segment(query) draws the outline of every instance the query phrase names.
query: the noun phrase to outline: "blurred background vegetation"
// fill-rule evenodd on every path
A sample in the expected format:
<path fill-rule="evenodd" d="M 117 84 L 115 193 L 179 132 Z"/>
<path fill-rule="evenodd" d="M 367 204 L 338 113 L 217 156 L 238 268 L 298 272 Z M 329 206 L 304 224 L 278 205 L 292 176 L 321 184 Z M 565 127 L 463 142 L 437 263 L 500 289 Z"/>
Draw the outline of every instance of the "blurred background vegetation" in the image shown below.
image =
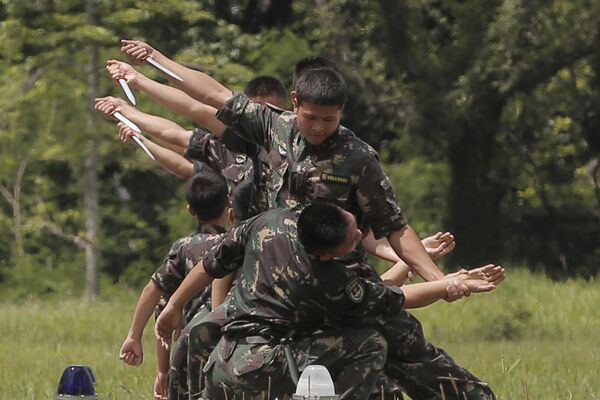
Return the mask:
<path fill-rule="evenodd" d="M 262 74 L 276 75 L 290 87 L 294 62 L 309 55 L 323 55 L 337 62 L 349 83 L 350 95 L 342 122 L 379 151 L 403 209 L 421 236 L 443 229 L 453 231 L 459 246 L 445 262 L 448 267 L 498 262 L 543 271 L 555 279 L 595 276 L 600 264 L 600 1 L 532 0 L 404 0 L 400 1 L 318 0 L 102 0 L 0 0 L 0 283 L 2 296 L 14 298 L 61 293 L 80 295 L 96 298 L 99 285 L 141 287 L 164 256 L 172 241 L 193 229 L 193 221 L 185 216 L 182 181 L 165 173 L 132 146 L 123 146 L 117 139 L 115 126 L 100 120 L 91 110 L 92 97 L 120 93 L 104 72 L 104 61 L 109 58 L 125 59 L 119 52 L 119 38 L 142 39 L 179 61 L 205 70 L 233 89 L 240 90 L 249 79 Z M 190 129 L 191 123 L 167 112 L 140 94 L 139 108 L 176 120 Z M 149 75 L 162 80 L 149 67 L 140 67 Z"/>

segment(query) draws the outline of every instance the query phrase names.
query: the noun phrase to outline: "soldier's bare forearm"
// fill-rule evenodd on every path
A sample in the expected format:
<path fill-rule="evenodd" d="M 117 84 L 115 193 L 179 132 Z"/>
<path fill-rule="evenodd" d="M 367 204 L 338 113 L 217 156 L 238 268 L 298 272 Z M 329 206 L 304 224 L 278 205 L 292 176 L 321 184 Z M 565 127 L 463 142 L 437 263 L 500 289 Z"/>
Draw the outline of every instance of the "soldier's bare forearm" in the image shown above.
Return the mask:
<path fill-rule="evenodd" d="M 423 307 L 445 298 L 447 295 L 448 282 L 443 280 L 437 280 L 439 281 L 426 282 L 408 285 L 405 285 L 402 289 L 405 296 L 405 300 L 404 307 L 408 309 Z"/>
<path fill-rule="evenodd" d="M 162 292 L 151 280 L 144 288 L 138 300 L 128 335 L 131 338 L 135 340 L 141 340 L 144 329 L 162 295 Z"/>
<path fill-rule="evenodd" d="M 416 273 L 428 281 L 438 280 L 443 278 L 444 274 L 430 258 L 419 238 L 410 225 L 406 225 L 403 229 L 395 231 L 388 238 L 389 243 L 401 259 Z"/>

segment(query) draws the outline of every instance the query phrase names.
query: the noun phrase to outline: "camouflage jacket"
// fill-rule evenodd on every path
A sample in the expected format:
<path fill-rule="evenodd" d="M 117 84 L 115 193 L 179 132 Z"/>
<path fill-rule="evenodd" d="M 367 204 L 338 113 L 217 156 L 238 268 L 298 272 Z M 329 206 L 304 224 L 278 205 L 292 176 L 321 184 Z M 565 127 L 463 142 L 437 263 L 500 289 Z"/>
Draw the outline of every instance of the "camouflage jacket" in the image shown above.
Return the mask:
<path fill-rule="evenodd" d="M 335 133 L 319 146 L 307 143 L 297 127 L 295 112 L 274 113 L 270 108 L 251 101 L 242 93 L 231 98 L 218 113 L 217 117 L 243 139 L 261 146 L 268 154 L 268 160 L 272 169 L 265 186 L 267 191 L 269 208 L 283 207 L 288 208 L 301 207 L 315 200 L 321 199 L 331 201 L 356 215 L 360 223 L 368 223 L 376 238 L 387 236 L 405 226 L 407 222 L 397 203 L 389 180 L 382 170 L 377 152 L 348 129 L 340 126 Z"/>
<path fill-rule="evenodd" d="M 242 271 L 232 292 L 232 298 L 227 313 L 227 322 L 223 332 L 231 336 L 248 336 L 257 335 L 276 338 L 296 334 L 300 335 L 309 333 L 322 326 L 328 317 L 345 317 L 359 322 L 366 317 L 386 316 L 398 313 L 402 307 L 405 297 L 400 289 L 369 281 L 359 277 L 344 265 L 333 260 L 321 261 L 307 254 L 297 239 L 297 213 L 291 210 L 276 209 L 266 212 L 246 221 L 225 235 L 220 243 L 206 254 L 203 260 L 205 271 L 213 277 L 219 278 L 241 267 Z"/>
<path fill-rule="evenodd" d="M 256 144 L 243 140 L 230 129 L 226 129 L 223 137 L 217 141 L 212 134 L 199 129 L 195 129 L 190 140 L 185 156 L 194 162 L 194 173 L 198 173 L 207 166 L 220 173 L 227 179 L 230 193 L 238 184 L 251 177 L 253 188 L 249 205 L 248 216 L 254 216 L 269 209 L 266 193 L 264 189 L 267 179 L 270 174 L 270 166 L 266 159 L 266 152 Z"/>
<path fill-rule="evenodd" d="M 220 234 L 224 233 L 225 229 L 219 226 L 205 224 L 201 224 L 194 233 L 184 238 L 178 240 L 172 245 L 168 255 L 160 267 L 154 273 L 151 278 L 154 283 L 163 293 L 163 299 L 167 302 L 171 295 L 175 292 L 191 269 L 199 262 L 208 250 L 216 245 L 220 238 Z M 192 314 L 203 304 L 210 300 L 210 287 L 186 305 L 186 314 Z M 157 306 L 156 315 L 160 314 L 166 302 L 162 302 Z"/>
<path fill-rule="evenodd" d="M 245 154 L 236 154 L 229 150 L 209 132 L 198 128 L 193 131 L 187 150 L 183 155 L 187 158 L 194 161 L 194 173 L 200 172 L 203 168 L 208 167 L 221 174 L 226 178 L 230 194 L 236 186 L 246 179 L 253 176 L 252 163 Z"/>

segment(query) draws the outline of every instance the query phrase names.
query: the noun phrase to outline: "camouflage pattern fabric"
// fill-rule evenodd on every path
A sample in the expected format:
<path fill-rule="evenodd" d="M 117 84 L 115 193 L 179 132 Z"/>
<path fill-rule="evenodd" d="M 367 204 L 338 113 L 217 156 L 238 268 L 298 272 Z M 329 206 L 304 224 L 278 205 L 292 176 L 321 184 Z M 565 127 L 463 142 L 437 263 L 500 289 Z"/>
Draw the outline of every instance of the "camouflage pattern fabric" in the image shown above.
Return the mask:
<path fill-rule="evenodd" d="M 268 161 L 272 169 L 266 185 L 270 208 L 282 207 L 287 208 L 301 207 L 316 200 L 324 200 L 331 201 L 356 215 L 359 220 L 366 219 L 377 239 L 404 227 L 407 222 L 396 202 L 389 179 L 382 171 L 378 154 L 367 144 L 346 128 L 340 126 L 335 133 L 320 145 L 308 144 L 298 129 L 295 112 L 274 113 L 269 107 L 253 102 L 246 95 L 238 94 L 230 99 L 217 114 L 218 119 L 228 126 L 243 139 L 261 146 L 267 153 Z"/>
<path fill-rule="evenodd" d="M 252 102 L 244 95 L 236 95 L 218 112 L 217 117 L 243 139 L 260 145 L 267 151 L 272 169 L 270 178 L 265 186 L 270 207 L 298 208 L 316 200 L 331 201 L 358 216 L 358 221 L 370 226 L 376 238 L 388 235 L 404 226 L 407 222 L 397 205 L 389 180 L 382 171 L 377 153 L 347 129 L 340 126 L 337 131 L 321 145 L 315 146 L 307 143 L 298 129 L 295 114 L 290 112 L 275 114 L 259 104 Z M 453 398 L 452 390 L 464 398 L 461 392 L 465 393 L 468 399 L 493 399 L 493 393 L 485 384 L 455 363 L 446 353 L 426 342 L 419 321 L 405 312 L 377 327 L 385 336 L 391 349 L 405 349 L 405 353 L 399 352 L 395 358 L 389 356 L 388 365 L 394 364 L 394 379 L 417 399 L 442 398 Z M 380 282 L 380 278 L 369 264 L 361 244 L 353 253 L 337 260 L 353 270 L 360 276 L 375 282 Z M 341 314 L 333 318 L 342 325 L 354 322 L 346 316 Z M 464 383 L 461 390 L 454 390 L 461 378 Z M 411 357 L 418 354 L 420 358 L 416 364 Z M 387 330 L 383 328 L 389 324 L 395 326 Z"/>
<path fill-rule="evenodd" d="M 202 391 L 205 389 L 203 368 L 207 364 L 209 356 L 215 348 L 222 336 L 221 329 L 225 323 L 226 319 L 226 312 L 231 297 L 227 297 L 223 304 L 207 314 L 198 319 L 195 318 L 186 328 L 189 332 L 187 344 L 188 348 L 186 353 L 187 359 L 187 378 L 190 391 L 189 400 L 201 399 Z"/>
<path fill-rule="evenodd" d="M 155 314 L 156 318 L 163 309 L 171 295 L 175 292 L 188 273 L 202 258 L 207 250 L 213 247 L 218 241 L 221 233 L 225 232 L 225 229 L 219 226 L 207 224 L 200 224 L 194 233 L 184 238 L 178 240 L 172 245 L 168 255 L 161 266 L 154 273 L 151 278 L 157 287 L 164 293 L 156 308 Z M 210 287 L 186 304 L 184 321 L 189 321 L 204 307 L 210 309 Z M 169 375 L 174 377 L 169 383 L 169 391 L 174 394 L 172 398 L 179 398 L 175 393 L 187 393 L 185 364 L 179 364 L 179 371 L 170 371 Z M 179 374 L 184 376 L 183 381 L 178 378 Z"/>
<path fill-rule="evenodd" d="M 201 162 L 194 162 L 194 173 L 198 173 L 207 167 L 223 175 L 226 179 L 230 195 L 236 186 L 245 180 L 253 176 L 253 172 L 252 163 L 246 155 L 233 153 L 229 150 L 209 132 L 198 128 L 193 131 L 187 150 L 183 155 L 189 159 Z"/>
<path fill-rule="evenodd" d="M 168 392 L 168 399 L 173 400 L 187 400 L 191 398 L 190 388 L 192 383 L 188 380 L 188 369 L 187 356 L 189 336 L 190 332 L 189 328 L 207 316 L 210 311 L 210 307 L 204 304 L 192 319 L 187 323 L 186 327 L 182 330 L 179 338 L 172 348 L 169 373 Z"/>
<path fill-rule="evenodd" d="M 172 245 L 168 255 L 160 267 L 156 270 L 151 279 L 163 293 L 163 297 L 167 301 L 176 290 L 189 272 L 202 258 L 206 252 L 216 244 L 220 239 L 219 235 L 225 232 L 225 229 L 219 226 L 207 224 L 200 224 L 195 233 L 184 238 L 178 240 Z M 185 310 L 188 321 L 196 313 L 200 306 L 210 299 L 210 293 L 208 289 L 188 303 Z M 155 314 L 158 315 L 166 303 L 161 302 L 157 307 Z"/>
<path fill-rule="evenodd" d="M 437 400 L 494 400 L 495 396 L 490 387 L 470 372 L 460 366 L 443 350 L 426 341 L 421 324 L 416 318 L 405 310 L 397 315 L 380 321 L 380 325 L 377 329 L 388 341 L 388 358 L 386 364 L 386 374 L 400 385 L 403 389 L 412 399 Z"/>
<path fill-rule="evenodd" d="M 290 377 L 288 362 L 284 353 L 284 345 L 276 343 L 250 343 L 261 338 L 231 339 L 223 337 L 213 352 L 205 369 L 207 384 L 207 397 L 214 400 L 227 399 L 290 399 L 295 391 L 295 385 Z M 386 355 L 386 342 L 377 331 L 369 329 L 325 331 L 316 333 L 311 336 L 295 340 L 288 345 L 300 371 L 313 364 L 326 366 L 334 380 L 336 389 L 340 399 L 368 399 L 379 374 L 382 370 Z"/>
<path fill-rule="evenodd" d="M 228 339 L 221 342 L 236 345 L 235 357 L 222 356 L 223 363 L 217 363 L 216 349 L 204 369 L 209 387 L 214 388 L 236 382 L 230 389 L 242 396 L 238 389 L 244 387 L 254 387 L 258 382 L 255 373 L 246 374 L 238 372 L 247 364 L 250 371 L 258 371 L 253 363 L 262 358 L 263 362 L 259 367 L 261 373 L 270 374 L 272 370 L 280 371 L 282 348 L 278 340 L 292 336 L 298 364 L 302 367 L 315 361 L 321 353 L 311 353 L 309 344 L 318 339 L 313 333 L 322 327 L 326 319 L 335 316 L 343 316 L 356 321 L 376 315 L 383 317 L 393 315 L 401 311 L 404 297 L 400 288 L 389 287 L 360 278 L 352 271 L 336 261 L 321 261 L 307 254 L 297 239 L 296 221 L 297 215 L 294 211 L 277 209 L 259 215 L 226 234 L 220 244 L 206 254 L 203 261 L 206 272 L 216 278 L 222 277 L 242 266 L 242 273 L 231 294 L 231 301 L 227 309 L 227 322 L 223 330 Z M 362 396 L 356 397 L 356 393 L 370 393 L 379 372 L 376 361 L 386 358 L 381 349 L 365 355 L 362 347 L 352 347 L 361 330 L 349 330 L 345 336 L 336 330 L 324 342 L 335 339 L 348 344 L 348 358 L 344 358 L 340 365 L 353 365 L 361 360 L 370 360 L 358 370 L 350 368 L 355 374 L 352 379 L 346 379 L 350 371 L 336 369 L 336 357 L 323 356 L 323 362 L 330 361 L 337 390 L 348 394 L 346 398 L 367 398 Z M 289 384 L 287 375 L 271 375 L 271 389 L 287 390 Z M 261 354 L 255 359 L 246 359 L 245 353 L 259 350 Z M 260 337 L 261 347 L 249 342 L 251 336 Z M 381 346 L 384 342 L 379 338 L 369 343 Z M 380 337 L 372 330 L 368 329 L 368 337 Z M 209 398 L 219 398 L 220 394 L 210 392 Z M 249 379 L 244 385 L 242 377 L 235 374 L 245 375 Z M 368 373 L 368 379 L 361 374 Z M 324 354 L 333 354 L 324 350 Z"/>

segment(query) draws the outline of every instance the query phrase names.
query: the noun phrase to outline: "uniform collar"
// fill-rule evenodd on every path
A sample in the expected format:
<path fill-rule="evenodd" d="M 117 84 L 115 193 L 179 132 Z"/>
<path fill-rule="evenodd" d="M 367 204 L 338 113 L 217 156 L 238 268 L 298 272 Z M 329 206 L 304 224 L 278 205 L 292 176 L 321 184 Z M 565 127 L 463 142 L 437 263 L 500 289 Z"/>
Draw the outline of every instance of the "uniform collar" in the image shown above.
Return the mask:
<path fill-rule="evenodd" d="M 341 135 L 341 129 L 339 124 L 335 132 L 330 136 L 322 143 L 318 145 L 313 145 L 307 142 L 301 132 L 298 132 L 301 138 L 301 142 L 304 143 L 305 149 L 311 152 L 316 152 L 328 149 L 335 145 L 335 144 Z"/>
<path fill-rule="evenodd" d="M 221 226 L 217 225 L 201 223 L 197 225 L 196 232 L 196 233 L 203 234 L 218 234 L 225 233 L 226 229 Z"/>

